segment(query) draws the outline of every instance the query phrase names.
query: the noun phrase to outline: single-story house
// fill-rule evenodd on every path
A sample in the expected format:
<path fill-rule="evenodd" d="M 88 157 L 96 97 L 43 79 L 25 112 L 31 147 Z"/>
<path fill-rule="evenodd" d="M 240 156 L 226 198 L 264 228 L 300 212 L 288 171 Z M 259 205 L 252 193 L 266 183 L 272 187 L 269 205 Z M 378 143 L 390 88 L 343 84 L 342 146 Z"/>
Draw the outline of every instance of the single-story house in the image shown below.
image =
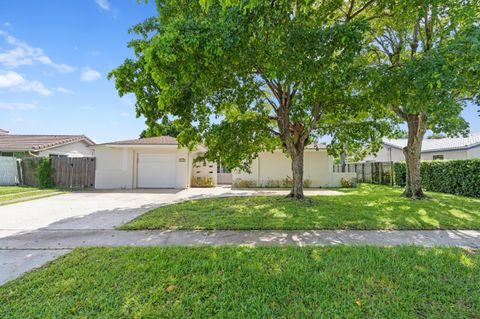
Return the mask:
<path fill-rule="evenodd" d="M 19 157 L 29 156 L 40 157 L 44 157 L 52 155 L 71 157 L 89 157 L 93 155 L 93 150 L 89 147 L 95 145 L 95 142 L 83 135 L 29 135 L 9 134 L 9 132 L 4 130 L 0 130 L 0 156 Z"/>
<path fill-rule="evenodd" d="M 96 162 L 95 189 L 111 189 L 122 188 L 126 189 L 145 188 L 187 188 L 198 179 L 210 179 L 213 185 L 220 183 L 229 183 L 233 180 L 240 179 L 255 181 L 257 186 L 264 186 L 267 181 L 278 179 L 284 179 L 291 175 L 291 161 L 280 151 L 261 153 L 257 159 L 253 161 L 250 173 L 238 171 L 230 172 L 219 167 L 215 163 L 203 162 L 194 164 L 194 159 L 206 150 L 202 147 L 190 152 L 187 148 L 180 147 L 176 139 L 168 136 L 155 137 L 121 141 L 93 145 Z M 333 159 L 327 155 L 326 146 L 319 145 L 307 148 L 305 152 L 305 178 L 311 181 L 310 187 L 331 187 L 340 186 L 341 177 L 355 178 L 355 173 L 333 173 Z"/>
<path fill-rule="evenodd" d="M 480 158 L 480 132 L 467 137 L 432 139 L 425 139 L 422 144 L 421 157 L 422 160 L 440 160 L 461 159 Z M 376 155 L 368 155 L 363 161 L 387 162 L 394 161 L 392 162 L 404 161 L 405 159 L 403 152 L 403 148 L 407 145 L 407 139 L 385 139 L 381 150 Z"/>

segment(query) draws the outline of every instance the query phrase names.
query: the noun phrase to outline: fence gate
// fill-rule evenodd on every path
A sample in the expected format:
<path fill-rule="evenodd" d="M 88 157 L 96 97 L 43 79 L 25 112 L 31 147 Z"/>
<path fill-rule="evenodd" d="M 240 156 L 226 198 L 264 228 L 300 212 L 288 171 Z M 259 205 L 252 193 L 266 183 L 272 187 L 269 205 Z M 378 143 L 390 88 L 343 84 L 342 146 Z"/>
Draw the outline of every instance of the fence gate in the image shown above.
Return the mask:
<path fill-rule="evenodd" d="M 93 188 L 95 181 L 95 158 L 88 157 L 78 158 L 54 157 L 52 158 L 53 178 L 56 187 L 65 188 Z"/>

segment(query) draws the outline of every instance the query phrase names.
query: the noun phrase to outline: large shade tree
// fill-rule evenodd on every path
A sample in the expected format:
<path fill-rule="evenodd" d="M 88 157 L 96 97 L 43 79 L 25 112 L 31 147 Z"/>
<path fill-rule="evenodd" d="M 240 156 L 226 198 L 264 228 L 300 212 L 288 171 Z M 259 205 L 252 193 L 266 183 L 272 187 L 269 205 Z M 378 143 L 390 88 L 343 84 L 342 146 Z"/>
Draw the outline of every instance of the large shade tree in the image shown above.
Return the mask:
<path fill-rule="evenodd" d="M 329 135 L 333 138 L 328 150 L 334 154 L 353 148 L 372 149 L 378 148 L 381 137 L 391 129 L 382 105 L 372 102 L 368 80 L 370 71 L 363 57 L 370 21 L 383 15 L 384 6 L 372 1 L 345 1 L 329 0 L 320 2 L 280 0 L 222 4 L 212 1 L 201 4 L 196 0 L 157 1 L 159 15 L 136 26 L 132 31 L 142 37 L 131 42 L 136 58 L 127 60 L 109 75 L 115 78 L 119 94 L 132 93 L 137 94 L 137 114 L 144 115 L 151 124 L 168 120 L 181 130 L 177 138 L 182 145 L 192 147 L 197 143 L 204 143 L 208 150 L 205 155 L 206 159 L 218 161 L 225 167 L 246 169 L 259 152 L 281 148 L 292 160 L 293 185 L 290 197 L 303 199 L 303 160 L 304 148 L 320 136 Z"/>
<path fill-rule="evenodd" d="M 378 72 L 372 79 L 373 89 L 379 98 L 378 102 L 389 108 L 398 119 L 406 124 L 408 128 L 407 144 L 403 151 L 406 161 L 407 175 L 404 196 L 419 200 L 425 196 L 422 190 L 420 174 L 420 164 L 422 141 L 427 130 L 431 130 L 435 133 L 444 133 L 448 135 L 467 134 L 469 125 L 460 115 L 467 102 L 477 100 L 480 84 L 480 34 L 479 30 L 480 8 L 478 0 L 402 0 L 390 7 L 389 14 L 373 22 L 371 49 L 373 61 L 378 67 Z"/>

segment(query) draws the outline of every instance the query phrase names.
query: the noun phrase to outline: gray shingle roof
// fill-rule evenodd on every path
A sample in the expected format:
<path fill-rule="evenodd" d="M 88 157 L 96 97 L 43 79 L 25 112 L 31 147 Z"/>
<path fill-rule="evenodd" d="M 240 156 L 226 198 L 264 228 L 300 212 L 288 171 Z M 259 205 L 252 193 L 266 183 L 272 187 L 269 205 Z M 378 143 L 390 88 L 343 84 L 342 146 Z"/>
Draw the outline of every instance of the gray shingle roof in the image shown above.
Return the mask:
<path fill-rule="evenodd" d="M 5 134 L 0 134 L 0 150 L 3 151 L 42 151 L 41 150 L 72 143 L 79 141 L 83 141 L 90 145 L 94 145 L 95 143 L 87 137 L 83 135 L 27 135 Z"/>
<path fill-rule="evenodd" d="M 480 145 L 480 133 L 476 133 L 466 137 L 451 138 L 435 139 L 427 139 L 423 140 L 422 148 L 422 152 L 435 151 L 454 150 L 465 149 Z M 404 148 L 407 144 L 407 139 L 386 139 L 383 143 L 396 148 Z"/>

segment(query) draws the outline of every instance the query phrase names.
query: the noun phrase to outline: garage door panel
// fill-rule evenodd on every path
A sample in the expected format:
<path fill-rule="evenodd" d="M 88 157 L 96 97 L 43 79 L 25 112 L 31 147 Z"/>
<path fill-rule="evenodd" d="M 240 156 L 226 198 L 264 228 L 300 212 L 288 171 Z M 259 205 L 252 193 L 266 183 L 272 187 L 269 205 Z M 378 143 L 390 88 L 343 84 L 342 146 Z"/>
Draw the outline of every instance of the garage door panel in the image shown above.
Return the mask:
<path fill-rule="evenodd" d="M 138 188 L 175 188 L 176 184 L 176 154 L 138 154 Z"/>

